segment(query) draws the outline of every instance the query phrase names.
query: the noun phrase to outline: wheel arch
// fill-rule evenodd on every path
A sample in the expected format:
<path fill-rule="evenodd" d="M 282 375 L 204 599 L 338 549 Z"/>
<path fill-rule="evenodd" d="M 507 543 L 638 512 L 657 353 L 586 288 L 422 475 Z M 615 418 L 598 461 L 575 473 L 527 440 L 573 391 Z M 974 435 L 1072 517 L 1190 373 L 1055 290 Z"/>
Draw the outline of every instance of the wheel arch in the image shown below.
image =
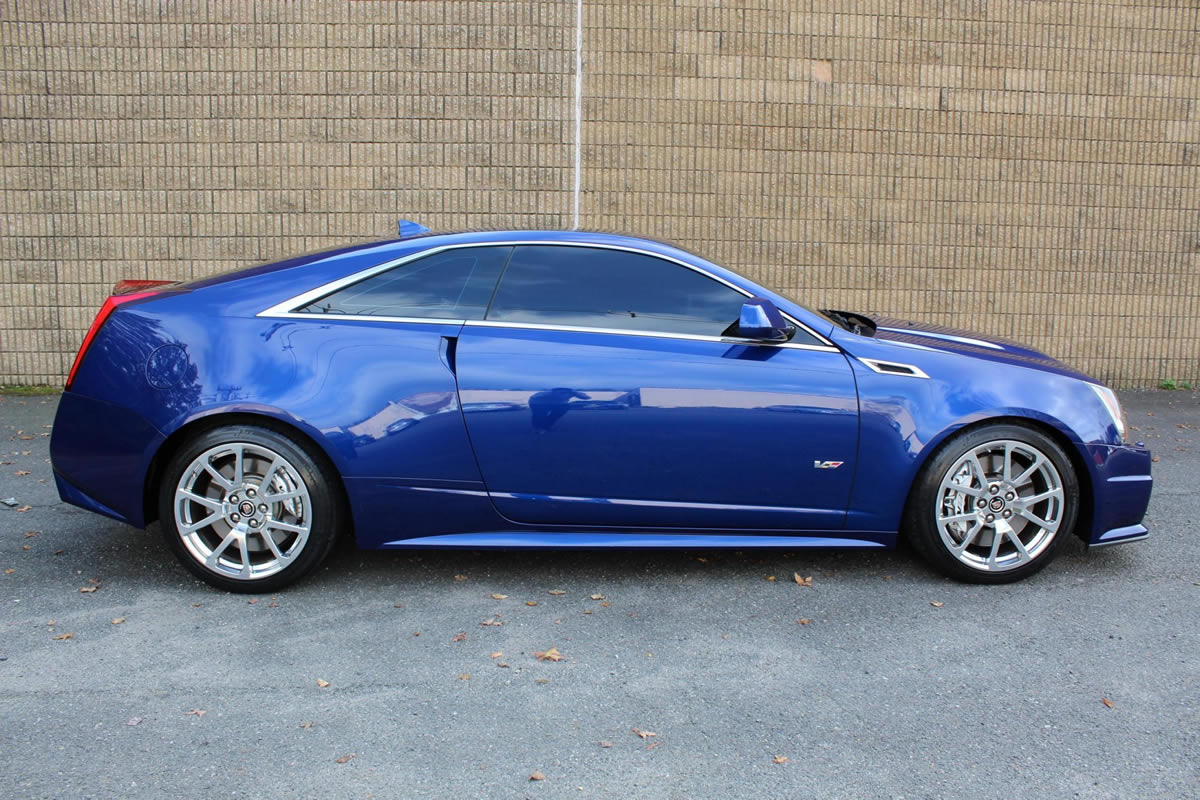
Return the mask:
<path fill-rule="evenodd" d="M 144 478 L 142 498 L 146 525 L 158 519 L 158 486 L 166 466 L 177 451 L 189 441 L 202 433 L 216 428 L 241 424 L 253 425 L 269 429 L 293 440 L 323 466 L 334 479 L 333 487 L 345 509 L 349 511 L 348 493 L 341 473 L 331 455 L 318 439 L 300 425 L 266 412 L 240 409 L 211 411 L 189 419 L 168 435 L 152 456 Z M 353 515 L 346 513 L 347 524 L 352 524 Z"/>
<path fill-rule="evenodd" d="M 901 518 L 900 537 L 906 536 L 906 521 L 919 481 L 935 456 L 962 436 L 984 427 L 995 425 L 1010 425 L 1028 428 L 1048 437 L 1062 448 L 1075 472 L 1080 492 L 1080 500 L 1076 515 L 1074 534 L 1086 543 L 1092 526 L 1094 502 L 1093 476 L 1079 449 L 1062 428 L 1040 419 L 1015 415 L 1004 415 L 979 419 L 955 428 L 949 429 L 925 448 L 913 474 L 913 479 L 907 492 Z"/>

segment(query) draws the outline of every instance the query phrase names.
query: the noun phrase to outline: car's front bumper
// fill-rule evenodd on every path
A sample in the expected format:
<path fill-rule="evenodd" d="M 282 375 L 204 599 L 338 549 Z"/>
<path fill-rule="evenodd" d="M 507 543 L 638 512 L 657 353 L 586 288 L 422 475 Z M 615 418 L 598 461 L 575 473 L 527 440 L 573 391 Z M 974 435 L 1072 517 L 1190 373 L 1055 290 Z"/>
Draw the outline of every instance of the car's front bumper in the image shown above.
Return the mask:
<path fill-rule="evenodd" d="M 1090 531 L 1081 531 L 1089 546 L 1101 546 L 1136 541 L 1147 537 L 1148 531 L 1142 522 L 1149 503 L 1152 487 L 1150 450 L 1140 445 L 1082 445 L 1079 450 L 1091 468 L 1093 483 L 1093 505 Z"/>

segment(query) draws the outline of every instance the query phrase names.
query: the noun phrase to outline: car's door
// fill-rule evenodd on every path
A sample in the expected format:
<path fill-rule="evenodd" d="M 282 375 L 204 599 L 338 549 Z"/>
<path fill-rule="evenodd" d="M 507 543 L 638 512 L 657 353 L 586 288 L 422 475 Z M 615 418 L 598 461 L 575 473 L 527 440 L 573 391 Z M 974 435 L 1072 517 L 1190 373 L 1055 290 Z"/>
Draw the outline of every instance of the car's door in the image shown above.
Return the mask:
<path fill-rule="evenodd" d="M 747 296 L 736 289 L 682 263 L 626 249 L 559 245 L 522 245 L 514 249 L 484 320 L 466 323 L 457 343 L 456 374 L 468 433 L 490 496 L 502 515 L 519 522 L 569 525 L 833 530 L 843 525 L 857 447 L 857 399 L 851 371 L 843 353 L 802 329 L 783 346 L 754 343 L 724 336 Z"/>

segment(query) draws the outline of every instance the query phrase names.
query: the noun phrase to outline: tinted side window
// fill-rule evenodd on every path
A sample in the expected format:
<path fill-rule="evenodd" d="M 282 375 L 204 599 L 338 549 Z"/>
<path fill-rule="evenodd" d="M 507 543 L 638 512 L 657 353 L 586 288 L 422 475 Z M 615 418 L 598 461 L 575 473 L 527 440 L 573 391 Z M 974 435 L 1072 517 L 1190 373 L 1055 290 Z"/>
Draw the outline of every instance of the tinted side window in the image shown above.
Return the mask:
<path fill-rule="evenodd" d="M 453 319 L 483 319 L 497 280 L 511 251 L 512 247 L 474 247 L 445 250 L 398 266 L 336 291 L 298 310 L 313 313 Z"/>
<path fill-rule="evenodd" d="M 719 336 L 738 318 L 744 295 L 702 274 L 666 260 L 620 250 L 567 246 L 517 246 L 486 318 L 492 320 Z"/>

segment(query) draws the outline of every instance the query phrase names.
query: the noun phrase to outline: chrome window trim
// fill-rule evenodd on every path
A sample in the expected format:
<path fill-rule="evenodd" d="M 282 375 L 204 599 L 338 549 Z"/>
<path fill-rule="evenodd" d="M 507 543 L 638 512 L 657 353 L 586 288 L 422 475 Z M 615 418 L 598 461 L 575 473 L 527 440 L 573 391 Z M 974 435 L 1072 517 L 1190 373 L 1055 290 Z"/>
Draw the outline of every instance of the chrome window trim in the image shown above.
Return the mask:
<path fill-rule="evenodd" d="M 798 349 L 841 352 L 832 342 L 786 312 L 780 311 L 787 320 L 822 344 L 817 345 L 782 343 L 778 344 L 734 337 L 720 337 L 660 332 L 524 323 L 507 323 L 500 321 L 413 317 L 396 317 L 357 315 L 322 315 L 300 312 L 296 309 L 347 286 L 415 260 L 451 249 L 487 247 L 513 247 L 525 245 L 566 246 L 616 250 L 657 258 L 689 269 L 722 284 L 746 297 L 754 297 L 750 292 L 725 279 L 706 270 L 676 258 L 640 248 L 619 245 L 581 242 L 564 242 L 540 239 L 503 242 L 453 243 L 430 248 L 368 268 L 325 284 L 260 311 L 256 317 L 300 319 L 330 319 L 408 323 L 481 325 L 485 326 L 607 333 L 743 343 Z"/>
<path fill-rule="evenodd" d="M 901 362 L 859 357 L 858 360 L 874 371 L 880 374 L 903 378 L 909 378 L 930 379 L 930 376 L 917 366 Z M 910 371 L 907 373 L 889 371 L 881 367 L 885 366 L 897 367 Z"/>

